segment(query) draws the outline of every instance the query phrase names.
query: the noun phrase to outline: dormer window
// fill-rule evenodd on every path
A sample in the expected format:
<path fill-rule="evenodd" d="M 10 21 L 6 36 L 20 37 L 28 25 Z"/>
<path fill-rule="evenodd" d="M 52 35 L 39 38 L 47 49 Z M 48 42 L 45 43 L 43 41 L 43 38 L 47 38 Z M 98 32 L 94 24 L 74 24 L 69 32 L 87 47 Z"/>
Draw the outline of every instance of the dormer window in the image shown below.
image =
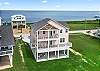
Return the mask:
<path fill-rule="evenodd" d="M 62 29 L 61 28 L 60 33 L 62 33 Z"/>

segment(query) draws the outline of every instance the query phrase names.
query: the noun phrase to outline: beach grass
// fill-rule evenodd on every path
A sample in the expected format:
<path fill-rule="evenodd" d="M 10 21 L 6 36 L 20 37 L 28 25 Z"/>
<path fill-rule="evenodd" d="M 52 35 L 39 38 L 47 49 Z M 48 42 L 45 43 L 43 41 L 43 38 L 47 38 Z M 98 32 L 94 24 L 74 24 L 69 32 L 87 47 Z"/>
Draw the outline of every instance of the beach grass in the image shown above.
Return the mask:
<path fill-rule="evenodd" d="M 14 54 L 13 63 L 14 67 L 10 69 L 1 70 L 4 71 L 100 71 L 100 39 L 98 39 L 88 36 L 81 34 L 71 34 L 70 36 L 70 40 L 73 44 L 73 45 L 72 49 L 78 52 L 84 56 L 85 57 L 82 57 L 78 55 L 76 55 L 71 52 L 70 53 L 70 57 L 68 58 L 56 60 L 49 61 L 37 63 L 34 58 L 28 44 L 24 42 L 21 40 L 17 40 L 16 43 L 16 47 L 14 49 Z M 23 54 L 25 62 L 22 62 L 20 53 L 19 52 L 19 46 L 17 45 L 21 44 L 21 47 Z"/>

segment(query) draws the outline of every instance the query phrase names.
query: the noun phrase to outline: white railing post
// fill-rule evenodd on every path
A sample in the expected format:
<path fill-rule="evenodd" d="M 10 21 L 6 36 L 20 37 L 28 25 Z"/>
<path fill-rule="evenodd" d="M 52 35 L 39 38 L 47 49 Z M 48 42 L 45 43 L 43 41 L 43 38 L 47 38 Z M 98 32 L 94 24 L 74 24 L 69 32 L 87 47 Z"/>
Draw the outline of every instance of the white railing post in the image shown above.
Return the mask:
<path fill-rule="evenodd" d="M 49 58 L 49 29 L 48 31 L 48 60 Z"/>

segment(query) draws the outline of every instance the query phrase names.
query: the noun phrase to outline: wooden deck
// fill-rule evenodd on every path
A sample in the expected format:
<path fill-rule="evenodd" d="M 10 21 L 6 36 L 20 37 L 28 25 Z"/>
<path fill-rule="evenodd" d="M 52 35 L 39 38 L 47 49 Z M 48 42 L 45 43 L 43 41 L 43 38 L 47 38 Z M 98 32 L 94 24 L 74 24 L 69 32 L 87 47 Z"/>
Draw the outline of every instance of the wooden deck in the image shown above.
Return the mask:
<path fill-rule="evenodd" d="M 15 37 L 20 37 L 20 35 L 30 34 L 28 33 L 30 33 L 30 29 L 28 28 L 24 29 L 26 28 L 22 28 L 22 30 L 13 29 L 14 38 Z"/>

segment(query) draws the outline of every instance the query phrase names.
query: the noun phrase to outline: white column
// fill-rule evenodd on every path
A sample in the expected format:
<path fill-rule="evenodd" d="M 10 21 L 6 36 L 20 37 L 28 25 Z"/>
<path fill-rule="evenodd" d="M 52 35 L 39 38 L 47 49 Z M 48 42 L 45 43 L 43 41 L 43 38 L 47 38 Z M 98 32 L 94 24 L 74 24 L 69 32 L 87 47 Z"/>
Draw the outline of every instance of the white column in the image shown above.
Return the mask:
<path fill-rule="evenodd" d="M 56 50 L 55 52 L 55 57 L 56 55 Z"/>
<path fill-rule="evenodd" d="M 13 30 L 13 22 L 11 20 L 11 24 Z"/>
<path fill-rule="evenodd" d="M 12 61 L 12 55 L 9 55 L 10 65 L 11 66 L 13 66 Z"/>
<path fill-rule="evenodd" d="M 12 47 L 12 55 L 13 53 L 13 45 Z"/>
<path fill-rule="evenodd" d="M 37 62 L 38 60 L 38 31 L 36 32 L 37 34 Z"/>
<path fill-rule="evenodd" d="M 67 57 L 69 57 L 69 49 L 67 49 Z"/>
<path fill-rule="evenodd" d="M 58 37 L 58 59 L 59 57 L 59 44 L 60 40 L 59 36 Z M 59 30 L 58 31 L 58 35 L 59 35 Z"/>
<path fill-rule="evenodd" d="M 49 29 L 48 31 L 48 60 L 49 58 Z"/>
<path fill-rule="evenodd" d="M 17 27 L 17 31 L 18 29 L 18 23 L 16 21 Z"/>
<path fill-rule="evenodd" d="M 37 56 L 36 52 L 37 54 L 36 50 L 35 48 L 35 52 L 34 55 L 36 60 L 36 54 Z"/>
<path fill-rule="evenodd" d="M 65 51 L 67 50 L 64 50 L 64 54 L 65 56 Z"/>
<path fill-rule="evenodd" d="M 25 30 L 26 28 L 26 20 L 25 22 Z"/>

